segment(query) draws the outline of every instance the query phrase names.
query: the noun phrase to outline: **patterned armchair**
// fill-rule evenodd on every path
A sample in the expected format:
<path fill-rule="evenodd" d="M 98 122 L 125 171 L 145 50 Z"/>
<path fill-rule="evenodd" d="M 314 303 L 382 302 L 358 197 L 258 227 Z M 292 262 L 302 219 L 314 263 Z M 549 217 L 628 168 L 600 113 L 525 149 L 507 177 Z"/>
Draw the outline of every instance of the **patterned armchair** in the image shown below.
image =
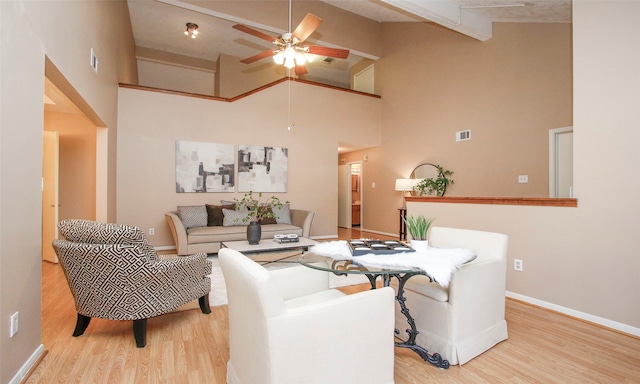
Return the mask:
<path fill-rule="evenodd" d="M 200 308 L 205 315 L 211 312 L 208 300 L 210 289 L 211 262 L 207 260 L 204 253 L 187 256 L 158 256 L 139 228 L 125 225 L 100 223 L 92 221 L 75 219 L 60 222 L 58 226 L 63 240 L 53 240 L 53 246 L 59 259 L 76 304 L 78 315 L 73 337 L 82 336 L 92 317 L 113 320 L 132 320 L 134 336 L 138 348 L 146 346 L 146 324 L 148 318 L 167 313 L 195 299 L 199 299 Z"/>

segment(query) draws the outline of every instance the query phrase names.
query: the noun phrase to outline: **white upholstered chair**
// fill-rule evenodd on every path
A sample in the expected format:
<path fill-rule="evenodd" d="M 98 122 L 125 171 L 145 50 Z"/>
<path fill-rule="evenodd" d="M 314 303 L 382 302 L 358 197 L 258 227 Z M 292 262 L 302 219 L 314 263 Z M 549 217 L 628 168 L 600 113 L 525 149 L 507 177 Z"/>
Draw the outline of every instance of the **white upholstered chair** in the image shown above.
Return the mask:
<path fill-rule="evenodd" d="M 328 273 L 301 266 L 297 266 L 269 271 L 237 251 L 222 248 L 218 255 L 226 283 L 228 297 L 230 358 L 227 365 L 227 384 L 258 384 L 341 383 L 394 383 L 394 291 L 390 287 L 347 295 L 329 287 Z"/>
<path fill-rule="evenodd" d="M 507 338 L 507 325 L 505 319 L 505 303 L 506 261 L 508 237 L 503 234 L 471 230 L 437 227 L 432 227 L 429 238 L 429 245 L 436 247 L 463 247 L 475 250 L 477 258 L 456 271 L 448 288 L 442 288 L 438 283 L 430 283 L 426 276 L 415 276 L 409 279 L 405 286 L 406 305 L 415 321 L 418 332 L 416 343 L 432 353 L 438 353 L 452 365 L 463 364 Z M 400 337 L 406 340 L 407 319 L 396 307 L 396 328 L 401 331 Z"/>

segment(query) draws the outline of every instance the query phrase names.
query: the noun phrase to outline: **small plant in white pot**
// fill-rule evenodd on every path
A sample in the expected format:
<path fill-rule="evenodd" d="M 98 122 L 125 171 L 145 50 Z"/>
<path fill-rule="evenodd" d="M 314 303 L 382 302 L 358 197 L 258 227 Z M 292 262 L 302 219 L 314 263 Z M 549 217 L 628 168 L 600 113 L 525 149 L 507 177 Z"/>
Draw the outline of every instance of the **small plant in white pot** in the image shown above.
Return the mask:
<path fill-rule="evenodd" d="M 407 231 L 411 238 L 410 243 L 412 248 L 418 251 L 426 251 L 428 245 L 428 241 L 427 234 L 429 229 L 431 225 L 435 219 L 431 218 L 421 215 L 417 216 L 409 216 L 404 219 Z"/>

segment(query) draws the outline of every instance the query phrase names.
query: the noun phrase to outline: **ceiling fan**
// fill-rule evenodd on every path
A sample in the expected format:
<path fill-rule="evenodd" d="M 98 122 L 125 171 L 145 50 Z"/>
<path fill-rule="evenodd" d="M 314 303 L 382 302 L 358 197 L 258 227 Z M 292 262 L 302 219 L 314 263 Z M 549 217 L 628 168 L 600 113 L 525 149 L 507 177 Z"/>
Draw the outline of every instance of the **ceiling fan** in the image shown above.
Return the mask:
<path fill-rule="evenodd" d="M 342 59 L 346 59 L 349 54 L 349 50 L 332 48 L 316 45 L 302 44 L 322 23 L 322 19 L 310 13 L 307 14 L 293 32 L 291 32 L 291 0 L 289 2 L 289 25 L 288 32 L 278 37 L 273 37 L 245 25 L 239 24 L 234 25 L 233 28 L 270 42 L 276 45 L 276 48 L 267 50 L 251 57 L 241 60 L 242 63 L 249 64 L 267 57 L 273 57 L 276 64 L 283 64 L 288 68 L 295 68 L 295 72 L 298 76 L 306 74 L 308 72 L 305 65 L 307 61 L 311 61 L 313 55 L 327 56 Z"/>

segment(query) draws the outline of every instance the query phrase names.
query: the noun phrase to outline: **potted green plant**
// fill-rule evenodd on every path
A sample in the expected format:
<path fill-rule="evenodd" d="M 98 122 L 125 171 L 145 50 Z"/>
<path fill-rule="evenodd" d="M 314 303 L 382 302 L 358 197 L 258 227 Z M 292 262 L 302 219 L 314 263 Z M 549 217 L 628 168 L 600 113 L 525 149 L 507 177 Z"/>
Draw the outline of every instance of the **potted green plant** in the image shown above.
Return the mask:
<path fill-rule="evenodd" d="M 418 193 L 419 196 L 429 195 L 444 196 L 447 186 L 454 183 L 454 180 L 449 178 L 454 172 L 447 170 L 443 169 L 443 167 L 439 165 L 434 165 L 438 171 L 438 175 L 435 179 L 433 178 L 426 178 L 421 180 L 413 189 Z"/>
<path fill-rule="evenodd" d="M 261 238 L 261 229 L 260 222 L 268 218 L 277 219 L 277 216 L 270 207 L 281 208 L 283 204 L 278 197 L 273 196 L 262 203 L 258 200 L 262 197 L 262 193 L 258 193 L 258 197 L 255 198 L 252 191 L 248 193 L 245 193 L 243 198 L 239 200 L 235 199 L 235 209 L 241 211 L 247 211 L 247 216 L 243 218 L 243 222 L 249 222 L 247 229 L 247 239 L 250 245 L 254 245 L 259 243 Z"/>
<path fill-rule="evenodd" d="M 407 231 L 411 238 L 410 243 L 412 248 L 413 248 L 417 251 L 425 251 L 428 246 L 428 239 L 427 237 L 428 231 L 435 218 L 432 218 L 421 215 L 416 216 L 409 216 L 404 219 Z"/>

